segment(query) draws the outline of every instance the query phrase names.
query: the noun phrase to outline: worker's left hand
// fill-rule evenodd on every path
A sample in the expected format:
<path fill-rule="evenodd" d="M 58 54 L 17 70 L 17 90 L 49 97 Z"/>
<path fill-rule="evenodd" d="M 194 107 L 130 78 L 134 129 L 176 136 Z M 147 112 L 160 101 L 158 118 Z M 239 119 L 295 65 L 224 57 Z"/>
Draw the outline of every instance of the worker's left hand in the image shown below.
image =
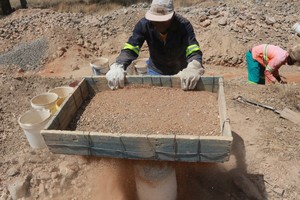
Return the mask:
<path fill-rule="evenodd" d="M 181 81 L 181 88 L 184 90 L 193 90 L 196 86 L 198 81 L 203 74 L 204 74 L 205 70 L 202 65 L 201 63 L 196 60 L 191 61 L 193 62 L 188 63 L 187 68 L 184 69 L 177 74 L 180 77 Z"/>

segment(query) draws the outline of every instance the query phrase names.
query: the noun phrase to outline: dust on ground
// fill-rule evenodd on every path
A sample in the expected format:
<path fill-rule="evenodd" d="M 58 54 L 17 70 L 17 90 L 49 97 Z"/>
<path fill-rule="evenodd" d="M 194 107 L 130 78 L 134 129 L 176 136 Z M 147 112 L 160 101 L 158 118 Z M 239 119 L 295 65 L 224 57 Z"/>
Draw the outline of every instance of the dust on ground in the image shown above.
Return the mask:
<path fill-rule="evenodd" d="M 104 16 L 54 12 L 48 9 L 36 9 L 18 10 L 11 15 L 0 19 L 0 91 L 0 141 L 1 145 L 0 176 L 0 198 L 6 200 L 12 198 L 37 199 L 137 199 L 132 167 L 137 161 L 52 154 L 48 149 L 40 150 L 31 149 L 22 130 L 17 122 L 17 118 L 30 108 L 30 99 L 35 95 L 55 87 L 69 84 L 91 74 L 89 63 L 91 59 L 100 56 L 108 57 L 112 63 L 129 35 L 135 23 L 148 9 L 140 4 L 114 11 Z M 247 84 L 247 76 L 245 67 L 244 54 L 252 45 L 260 43 L 272 43 L 287 48 L 299 42 L 299 38 L 289 28 L 299 19 L 300 1 L 272 1 L 243 1 L 239 3 L 234 1 L 205 1 L 192 7 L 178 8 L 179 13 L 191 20 L 204 54 L 204 64 L 206 68 L 206 75 L 224 76 L 227 110 L 234 138 L 229 162 L 221 164 L 197 163 L 172 163 L 176 170 L 178 186 L 178 199 L 299 199 L 300 126 L 280 117 L 277 113 L 254 106 L 242 104 L 232 99 L 240 95 L 280 109 L 287 108 L 300 112 L 300 72 L 298 67 L 283 66 L 280 72 L 287 79 L 288 85 L 273 85 L 257 86 Z M 147 57 L 147 49 L 143 47 L 140 57 Z M 28 57 L 19 57 L 20 53 Z M 37 50 L 41 53 L 33 55 Z"/>

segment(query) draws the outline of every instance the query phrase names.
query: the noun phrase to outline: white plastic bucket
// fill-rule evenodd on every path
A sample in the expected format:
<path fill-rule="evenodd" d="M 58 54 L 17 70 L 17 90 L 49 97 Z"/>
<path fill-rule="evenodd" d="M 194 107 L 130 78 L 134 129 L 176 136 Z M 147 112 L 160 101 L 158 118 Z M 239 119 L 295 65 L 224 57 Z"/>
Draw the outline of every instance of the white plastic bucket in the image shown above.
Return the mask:
<path fill-rule="evenodd" d="M 135 175 L 135 179 L 138 198 L 140 200 L 153 200 L 151 199 L 160 200 L 176 200 L 177 196 L 177 183 L 175 170 L 173 167 L 166 165 L 161 166 L 149 165 L 134 165 Z"/>
<path fill-rule="evenodd" d="M 49 109 L 51 112 L 51 114 L 54 114 L 56 110 L 56 102 L 58 99 L 58 95 L 56 93 L 52 93 L 48 92 L 49 93 L 43 93 L 36 96 L 32 98 L 30 102 L 31 102 L 31 106 L 35 109 Z"/>
<path fill-rule="evenodd" d="M 45 126 L 49 120 L 51 115 L 50 111 L 45 109 L 39 110 L 33 109 L 24 113 L 23 115 L 19 117 L 18 122 L 21 127 L 23 130 L 29 143 L 32 148 L 45 148 L 46 146 L 45 142 L 40 132 Z"/>
<path fill-rule="evenodd" d="M 147 65 L 146 60 L 147 62 L 148 58 L 140 58 L 142 59 L 138 59 L 134 61 L 133 60 L 133 65 L 135 69 L 137 74 L 139 75 L 143 75 L 147 74 Z"/>
<path fill-rule="evenodd" d="M 71 95 L 74 90 L 74 88 L 72 87 L 67 86 L 63 86 L 61 87 L 57 87 L 49 90 L 48 92 L 57 94 L 59 99 L 63 99 L 64 100 L 66 98 L 70 95 Z"/>
<path fill-rule="evenodd" d="M 100 57 L 100 58 L 95 59 L 90 62 L 90 65 L 92 68 L 93 75 L 97 75 L 95 76 L 101 75 L 105 75 L 109 70 L 109 61 L 108 59 L 104 57 Z"/>
<path fill-rule="evenodd" d="M 297 34 L 300 34 L 300 23 L 295 23 L 292 28 Z"/>

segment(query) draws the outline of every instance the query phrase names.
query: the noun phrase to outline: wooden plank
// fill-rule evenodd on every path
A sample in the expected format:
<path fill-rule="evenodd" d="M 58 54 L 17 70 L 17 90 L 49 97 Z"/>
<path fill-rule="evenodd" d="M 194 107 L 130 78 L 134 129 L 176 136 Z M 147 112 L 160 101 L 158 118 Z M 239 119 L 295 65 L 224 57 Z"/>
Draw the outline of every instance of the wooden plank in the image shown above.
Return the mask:
<path fill-rule="evenodd" d="M 125 85 L 138 84 L 143 84 L 143 77 L 141 76 L 126 76 L 125 83 Z"/>
<path fill-rule="evenodd" d="M 161 87 L 162 85 L 161 80 L 161 76 L 151 76 L 152 81 L 152 85 L 155 86 Z"/>
<path fill-rule="evenodd" d="M 65 131 L 45 130 L 41 131 L 41 132 L 47 145 L 53 153 L 64 154 L 70 154 L 77 155 L 75 154 L 84 155 L 90 155 L 110 157 L 121 158 L 125 157 L 123 155 L 124 149 L 121 144 L 120 139 L 120 135 L 116 134 L 102 133 L 95 132 L 75 131 Z"/>
<path fill-rule="evenodd" d="M 51 152 L 60 154 L 79 155 L 89 155 L 89 149 L 87 148 L 88 144 L 87 140 L 82 137 L 84 135 L 83 131 L 68 131 L 48 130 L 42 130 L 41 133 L 44 139 L 46 144 Z"/>
<path fill-rule="evenodd" d="M 175 135 L 168 135 L 156 134 L 154 135 L 148 135 L 148 139 L 153 149 L 155 149 L 155 158 L 158 160 L 175 161 L 176 159 L 175 154 L 176 156 L 176 151 L 175 153 L 176 148 L 176 144 Z"/>
<path fill-rule="evenodd" d="M 222 136 L 200 136 L 200 158 L 199 162 L 224 162 L 229 160 L 230 150 L 233 138 L 232 137 Z"/>
<path fill-rule="evenodd" d="M 48 123 L 46 124 L 44 129 L 49 130 L 58 130 L 60 129 L 60 125 L 57 117 L 56 116 L 52 116 Z"/>
<path fill-rule="evenodd" d="M 221 128 L 223 136 L 202 136 L 180 135 L 158 135 L 122 134 L 92 132 L 74 131 L 43 130 L 42 133 L 49 148 L 54 153 L 84 155 L 92 155 L 108 157 L 135 159 L 162 160 L 173 161 L 200 162 L 226 162 L 229 158 L 230 148 L 232 141 L 231 131 L 229 122 L 226 116 L 226 108 L 223 81 L 220 77 L 201 77 L 198 84 L 198 89 L 216 92 L 218 89 L 218 101 L 219 107 Z M 99 92 L 108 89 L 106 79 L 103 75 L 96 77 L 86 77 L 73 94 L 63 105 L 61 111 L 52 120 L 48 128 L 57 129 L 57 127 L 65 127 L 70 121 L 71 115 L 75 113 L 86 97 L 92 92 Z M 127 83 L 150 84 L 157 86 L 176 87 L 181 87 L 180 78 L 172 76 L 140 76 L 128 77 L 130 81 Z"/>
<path fill-rule="evenodd" d="M 196 86 L 195 90 L 201 91 L 202 90 L 213 92 L 217 92 L 218 88 L 218 83 L 219 77 L 201 77 L 198 82 Z M 179 77 L 177 76 L 173 76 L 171 77 L 172 83 L 172 87 L 179 88 L 181 88 L 181 81 Z"/>
<path fill-rule="evenodd" d="M 83 100 L 87 99 L 91 92 L 88 84 L 86 80 L 84 78 L 83 81 L 79 84 L 80 88 L 81 95 Z"/>
<path fill-rule="evenodd" d="M 299 125 L 300 125 L 300 113 L 295 112 L 287 108 L 285 108 L 281 111 L 280 112 L 280 117 L 287 119 Z"/>
<path fill-rule="evenodd" d="M 220 136 L 200 136 L 200 152 L 203 153 L 217 153 L 228 152 L 228 149 L 229 151 L 233 139 L 232 137 Z"/>
<path fill-rule="evenodd" d="M 203 90 L 207 91 L 214 92 L 216 93 L 218 90 L 218 82 L 220 77 L 201 77 L 198 82 L 196 86 L 196 90 Z"/>
<path fill-rule="evenodd" d="M 104 76 L 96 76 L 94 77 L 85 77 L 85 80 L 87 80 L 88 84 L 93 88 L 96 93 L 99 92 L 107 90 L 110 90 L 109 86 L 108 88 L 108 83 L 106 77 Z"/>
<path fill-rule="evenodd" d="M 230 124 L 230 121 L 228 117 L 227 116 L 226 107 L 226 103 L 224 91 L 224 82 L 223 78 L 219 78 L 219 82 L 218 101 L 219 108 L 220 124 L 221 132 L 223 136 L 233 137 L 232 136 Z"/>
<path fill-rule="evenodd" d="M 56 118 L 57 118 L 59 124 L 60 130 L 65 130 L 68 126 L 70 122 L 73 118 L 75 115 L 77 111 L 81 106 L 85 99 L 87 98 L 88 94 L 87 82 L 84 80 L 82 80 L 78 86 L 75 89 L 73 93 L 63 104 L 63 105 L 57 114 Z"/>
<path fill-rule="evenodd" d="M 181 81 L 179 77 L 177 76 L 151 76 L 147 75 L 143 76 L 139 75 L 135 76 L 136 75 L 132 75 L 130 76 L 126 76 L 125 83 L 126 84 L 128 85 L 133 84 L 147 84 L 155 86 L 163 86 L 170 87 L 181 88 Z M 196 88 L 196 90 L 204 90 L 213 92 L 217 92 L 218 88 L 218 83 L 219 77 L 201 77 L 198 82 Z M 95 77 L 85 77 L 85 78 L 90 86 L 91 85 L 96 92 L 104 91 L 109 89 L 107 86 L 107 81 L 105 77 L 106 76 L 97 76 Z"/>
<path fill-rule="evenodd" d="M 162 76 L 160 77 L 161 81 L 161 86 L 164 87 L 172 87 L 172 85 L 171 76 Z"/>
<path fill-rule="evenodd" d="M 203 162 L 218 163 L 222 163 L 228 161 L 230 156 L 230 155 L 229 151 L 228 153 L 201 153 L 200 157 L 200 161 L 198 162 Z"/>
<path fill-rule="evenodd" d="M 155 151 L 148 140 L 147 135 L 143 134 L 122 134 L 121 137 L 121 142 L 124 147 L 125 151 L 123 152 L 125 153 L 124 158 L 147 159 L 153 159 L 155 156 Z"/>
<path fill-rule="evenodd" d="M 148 135 L 150 136 L 135 134 L 124 134 L 100 133 L 96 132 L 74 131 L 41 130 L 41 132 L 48 147 L 53 153 L 68 154 L 90 155 L 110 157 L 134 159 L 161 160 L 195 162 L 222 162 L 226 160 L 229 154 L 229 148 L 232 141 L 226 137 L 208 136 L 203 136 L 203 138 L 195 136 L 191 136 L 157 135 Z"/>
<path fill-rule="evenodd" d="M 177 161 L 182 161 L 195 162 L 199 160 L 199 155 L 200 151 L 199 147 L 200 147 L 199 143 L 200 138 L 199 136 L 185 135 L 176 135 L 176 141 L 177 145 L 176 158 Z"/>
<path fill-rule="evenodd" d="M 59 108 L 54 114 L 54 115 L 50 121 L 45 127 L 45 129 L 49 129 L 56 130 L 54 129 L 60 130 L 58 129 L 63 129 L 69 124 L 65 124 L 69 122 L 60 119 L 62 118 L 56 116 L 64 116 L 64 113 L 68 113 L 70 108 L 73 112 L 76 112 L 80 106 L 76 106 L 76 103 L 72 101 L 74 95 L 76 95 L 80 96 L 79 98 L 85 97 L 89 94 L 87 82 L 83 79 L 84 80 L 81 80 L 77 87 L 74 88 L 74 90 L 70 96 L 66 98 Z M 69 120 L 71 120 L 73 116 L 70 116 L 66 118 Z"/>
<path fill-rule="evenodd" d="M 172 87 L 177 88 L 181 88 L 181 79 L 177 76 L 172 76 L 171 79 L 172 83 Z"/>
<path fill-rule="evenodd" d="M 151 76 L 147 75 L 142 77 L 143 79 L 143 84 L 150 85 L 152 85 L 152 80 Z"/>

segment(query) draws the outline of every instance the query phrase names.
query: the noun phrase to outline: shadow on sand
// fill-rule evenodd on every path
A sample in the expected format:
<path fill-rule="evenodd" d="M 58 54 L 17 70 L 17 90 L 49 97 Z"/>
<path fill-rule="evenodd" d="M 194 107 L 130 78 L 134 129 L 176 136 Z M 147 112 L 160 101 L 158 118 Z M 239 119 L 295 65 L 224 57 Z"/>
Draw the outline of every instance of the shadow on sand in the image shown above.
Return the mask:
<path fill-rule="evenodd" d="M 232 131 L 233 139 L 230 160 L 225 163 L 195 163 L 169 162 L 168 164 L 176 169 L 177 187 L 177 200 L 197 200 L 201 199 L 206 200 L 241 200 L 251 199 L 260 200 L 268 199 L 265 189 L 265 183 L 263 175 L 259 174 L 248 174 L 245 159 L 246 152 L 243 139 L 236 133 Z M 98 160 L 102 165 L 99 169 L 95 169 L 91 174 L 94 182 L 93 187 L 94 195 L 91 199 L 107 199 L 108 197 L 114 199 L 128 199 L 132 200 L 137 199 L 137 195 L 134 176 L 133 166 L 139 161 L 119 159 L 105 158 L 97 158 L 93 157 L 94 161 Z"/>
<path fill-rule="evenodd" d="M 215 200 L 238 199 L 267 199 L 264 182 L 263 175 L 259 174 L 247 174 L 247 166 L 245 160 L 245 148 L 243 139 L 236 133 L 232 131 L 233 140 L 230 159 L 228 162 L 219 164 L 211 163 L 182 163 L 176 164 L 176 168 L 178 188 L 178 200 L 193 199 L 211 199 Z"/>

